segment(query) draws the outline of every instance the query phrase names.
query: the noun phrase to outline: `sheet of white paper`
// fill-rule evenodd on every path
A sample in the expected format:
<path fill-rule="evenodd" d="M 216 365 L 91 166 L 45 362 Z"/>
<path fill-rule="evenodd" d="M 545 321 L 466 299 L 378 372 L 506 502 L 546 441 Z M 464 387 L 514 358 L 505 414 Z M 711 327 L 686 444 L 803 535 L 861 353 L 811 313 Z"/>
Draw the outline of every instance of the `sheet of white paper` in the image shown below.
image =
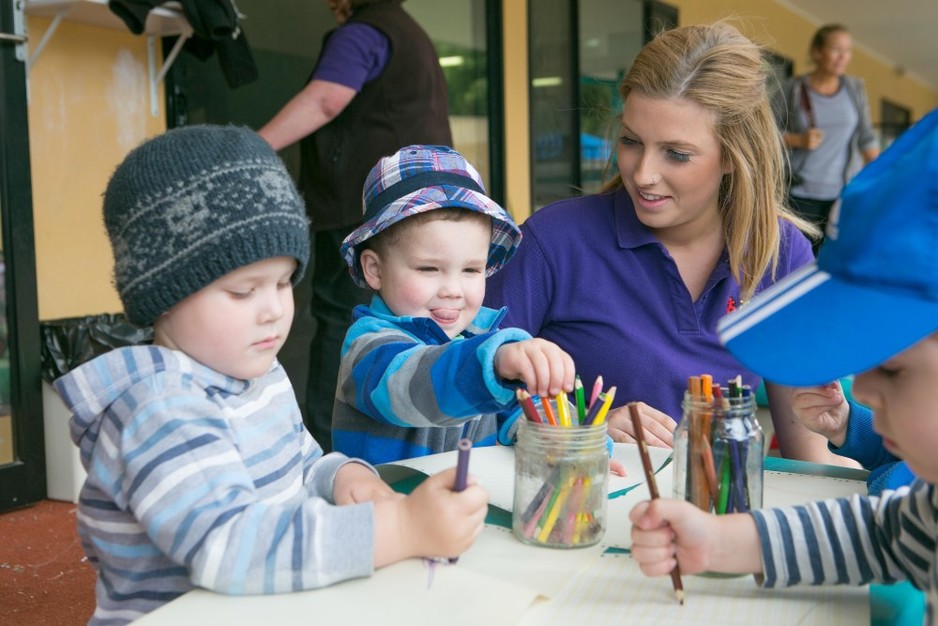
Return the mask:
<path fill-rule="evenodd" d="M 537 596 L 536 590 L 477 573 L 462 565 L 436 564 L 431 572 L 424 560 L 412 559 L 376 571 L 371 578 L 351 580 L 318 590 L 263 596 L 225 596 L 202 590 L 194 590 L 133 623 L 143 626 L 204 626 L 208 624 L 223 624 L 227 626 L 256 626 L 264 624 L 307 626 L 311 624 L 374 624 L 410 626 L 439 626 L 443 624 L 469 626 L 516 625 Z"/>
<path fill-rule="evenodd" d="M 856 480 L 773 471 L 764 471 L 764 508 L 788 506 L 802 504 L 820 499 L 847 497 L 857 493 L 867 494 L 867 487 L 865 482 Z"/>
<path fill-rule="evenodd" d="M 627 549 L 631 547 L 629 513 L 636 504 L 650 498 L 650 492 L 646 485 L 642 484 L 620 496 L 610 499 L 607 506 L 607 527 L 603 542 L 603 546 Z M 669 464 L 656 472 L 656 483 L 660 497 L 672 497 L 673 491 L 673 465 Z M 656 462 L 653 451 L 662 449 L 649 448 L 650 455 L 654 467 L 661 468 L 660 464 Z"/>
<path fill-rule="evenodd" d="M 489 492 L 490 504 L 508 511 L 513 510 L 514 480 L 514 447 L 502 446 L 472 448 L 468 472 Z M 612 458 L 621 462 L 625 467 L 627 475 L 623 477 L 609 475 L 609 493 L 614 497 L 623 491 L 644 483 L 645 479 L 637 446 L 633 444 L 623 444 L 615 443 Z M 399 461 L 389 464 L 411 468 L 428 475 L 432 475 L 456 465 L 457 451 L 443 453 Z M 649 455 L 657 472 L 670 456 L 672 450 L 660 448 L 649 448 Z M 385 477 L 393 476 L 393 469 L 378 468 Z"/>
<path fill-rule="evenodd" d="M 555 597 L 568 582 L 594 563 L 605 549 L 600 545 L 573 549 L 561 549 L 529 546 L 516 539 L 510 529 L 487 525 L 483 532 L 470 549 L 460 557 L 458 566 L 470 569 L 478 573 L 535 589 L 542 597 Z"/>
<path fill-rule="evenodd" d="M 626 554 L 605 554 L 577 577 L 553 600 L 537 602 L 521 621 L 521 626 L 588 624 L 592 626 L 644 626 L 696 626 L 702 624 L 717 624 L 721 626 L 794 626 L 853 626 L 870 623 L 868 593 L 867 588 L 838 586 L 759 589 L 750 576 L 734 578 L 707 578 L 699 576 L 684 576 L 685 605 L 678 604 L 668 576 L 649 578 L 642 575 L 636 563 Z"/>

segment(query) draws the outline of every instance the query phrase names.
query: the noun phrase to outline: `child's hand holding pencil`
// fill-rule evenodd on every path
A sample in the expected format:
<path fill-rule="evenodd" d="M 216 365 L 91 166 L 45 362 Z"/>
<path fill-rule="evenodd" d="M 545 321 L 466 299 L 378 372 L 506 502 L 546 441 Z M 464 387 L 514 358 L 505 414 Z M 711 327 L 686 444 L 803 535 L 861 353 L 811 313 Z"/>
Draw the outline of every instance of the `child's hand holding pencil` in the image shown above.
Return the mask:
<path fill-rule="evenodd" d="M 629 514 L 631 523 L 632 557 L 646 576 L 663 576 L 671 574 L 678 565 L 683 575 L 710 572 L 762 574 L 761 552 L 755 522 L 750 514 L 716 515 L 702 511 L 687 501 L 665 498 L 638 503 Z"/>
<path fill-rule="evenodd" d="M 651 464 L 644 441 L 640 440 L 638 444 L 651 497 L 650 501 L 640 503 L 633 508 L 629 516 L 631 523 L 632 556 L 639 564 L 641 571 L 648 576 L 670 575 L 678 599 L 683 605 L 684 595 L 681 573 L 693 574 L 705 571 L 731 573 L 762 573 L 760 544 L 754 520 L 749 514 L 712 515 L 686 501 L 660 498 Z M 628 407 L 631 418 L 637 422 L 640 418 L 633 402 Z"/>
<path fill-rule="evenodd" d="M 375 517 L 386 522 L 375 526 L 375 568 L 407 558 L 414 557 L 442 558 L 460 555 L 470 547 L 482 531 L 488 508 L 488 493 L 468 475 L 465 490 L 456 491 L 458 469 L 453 467 L 428 477 L 403 500 L 379 500 L 374 503 Z"/>

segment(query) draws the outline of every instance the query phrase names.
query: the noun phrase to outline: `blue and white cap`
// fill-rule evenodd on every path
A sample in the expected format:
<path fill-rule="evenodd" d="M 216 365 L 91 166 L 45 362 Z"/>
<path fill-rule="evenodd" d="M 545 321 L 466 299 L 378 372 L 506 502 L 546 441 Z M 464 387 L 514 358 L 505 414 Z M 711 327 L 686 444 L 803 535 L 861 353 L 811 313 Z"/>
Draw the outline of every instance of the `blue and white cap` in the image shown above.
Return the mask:
<path fill-rule="evenodd" d="M 480 175 L 456 150 L 445 146 L 411 145 L 379 160 L 366 179 L 363 190 L 364 224 L 352 232 L 343 242 L 340 251 L 349 266 L 351 275 L 359 286 L 368 287 L 361 270 L 359 258 L 362 243 L 394 224 L 410 216 L 439 208 L 463 208 L 489 215 L 492 219 L 492 236 L 487 261 L 486 276 L 493 274 L 507 262 L 517 249 L 522 236 L 519 228 L 505 210 L 487 196 Z"/>
<path fill-rule="evenodd" d="M 841 377 L 871 369 L 938 330 L 938 108 L 898 138 L 883 154 L 860 172 L 843 190 L 839 210 L 833 215 L 817 261 L 801 269 L 755 297 L 747 306 L 723 318 L 717 326 L 722 342 L 744 365 L 773 382 L 796 386 L 823 384 Z"/>

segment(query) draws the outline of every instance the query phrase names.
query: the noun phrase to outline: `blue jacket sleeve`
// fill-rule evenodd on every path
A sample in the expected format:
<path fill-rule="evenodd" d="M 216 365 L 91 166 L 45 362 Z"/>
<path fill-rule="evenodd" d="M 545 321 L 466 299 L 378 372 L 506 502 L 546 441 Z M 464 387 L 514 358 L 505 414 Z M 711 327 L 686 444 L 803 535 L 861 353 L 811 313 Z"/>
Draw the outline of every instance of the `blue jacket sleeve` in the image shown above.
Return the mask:
<path fill-rule="evenodd" d="M 886 450 L 879 435 L 873 428 L 873 415 L 871 409 L 849 399 L 850 412 L 846 439 L 843 446 L 839 448 L 829 444 L 829 449 L 836 454 L 857 460 L 865 469 L 871 470 L 868 479 L 868 490 L 871 495 L 877 495 L 886 490 L 892 490 L 911 484 L 916 478 L 906 463 Z"/>
<path fill-rule="evenodd" d="M 453 426 L 480 414 L 500 412 L 516 405 L 514 391 L 517 385 L 498 376 L 494 368 L 495 352 L 505 343 L 527 340 L 531 335 L 519 329 L 509 328 L 437 345 L 425 345 L 403 331 L 376 327 L 376 332 L 361 332 L 347 348 L 347 354 L 352 356 L 351 374 L 355 383 L 357 409 L 379 422 L 406 427 Z"/>
<path fill-rule="evenodd" d="M 836 454 L 856 460 L 866 469 L 873 469 L 887 463 L 898 461 L 898 457 L 891 454 L 884 448 L 881 436 L 873 428 L 873 414 L 869 408 L 852 400 L 848 400 L 850 410 L 848 420 L 848 428 L 844 445 L 837 447 L 829 444 L 830 450 Z"/>

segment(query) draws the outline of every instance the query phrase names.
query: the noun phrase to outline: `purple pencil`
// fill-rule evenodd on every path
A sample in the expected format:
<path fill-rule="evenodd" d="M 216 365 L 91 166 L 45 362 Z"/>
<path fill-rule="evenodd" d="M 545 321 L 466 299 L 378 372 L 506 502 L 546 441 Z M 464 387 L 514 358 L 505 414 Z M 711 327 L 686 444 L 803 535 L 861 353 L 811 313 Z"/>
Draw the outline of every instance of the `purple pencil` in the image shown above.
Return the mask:
<path fill-rule="evenodd" d="M 458 492 L 462 491 L 467 487 L 468 470 L 470 451 L 472 447 L 472 441 L 467 438 L 463 438 L 458 441 L 457 447 L 458 453 L 456 478 L 454 490 Z"/>
<path fill-rule="evenodd" d="M 458 441 L 457 447 L 458 453 L 456 474 L 454 490 L 461 493 L 467 486 L 469 459 L 472 446 L 472 441 L 467 438 L 463 438 Z M 449 562 L 454 565 L 458 560 L 458 557 L 450 557 Z"/>

